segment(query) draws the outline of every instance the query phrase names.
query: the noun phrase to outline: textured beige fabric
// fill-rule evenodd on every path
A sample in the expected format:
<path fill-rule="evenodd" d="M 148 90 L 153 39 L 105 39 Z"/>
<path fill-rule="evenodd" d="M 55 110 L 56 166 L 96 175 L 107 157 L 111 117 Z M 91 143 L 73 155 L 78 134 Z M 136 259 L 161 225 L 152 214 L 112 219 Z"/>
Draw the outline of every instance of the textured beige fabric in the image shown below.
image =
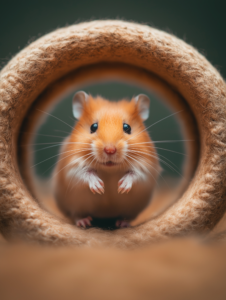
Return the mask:
<path fill-rule="evenodd" d="M 214 67 L 200 54 L 193 48 L 182 41 L 168 34 L 147 26 L 119 21 L 96 21 L 80 24 L 57 30 L 39 39 L 24 49 L 6 65 L 0 74 L 0 150 L 1 164 L 0 181 L 2 193 L 0 203 L 0 230 L 7 237 L 22 236 L 30 240 L 57 244 L 94 245 L 98 244 L 128 247 L 147 244 L 153 241 L 196 231 L 208 231 L 213 228 L 222 216 L 225 210 L 225 182 L 226 178 L 225 143 L 226 128 L 225 113 L 226 88 L 223 80 Z M 201 154 L 199 164 L 194 177 L 186 191 L 178 202 L 167 211 L 155 219 L 134 228 L 129 228 L 112 232 L 104 232 L 94 229 L 84 231 L 63 223 L 41 209 L 28 192 L 21 178 L 17 163 L 17 139 L 19 130 L 24 117 L 32 102 L 53 82 L 76 69 L 101 62 L 113 62 L 129 64 L 146 70 L 156 75 L 173 87 L 187 102 L 193 112 L 198 124 L 201 140 Z"/>

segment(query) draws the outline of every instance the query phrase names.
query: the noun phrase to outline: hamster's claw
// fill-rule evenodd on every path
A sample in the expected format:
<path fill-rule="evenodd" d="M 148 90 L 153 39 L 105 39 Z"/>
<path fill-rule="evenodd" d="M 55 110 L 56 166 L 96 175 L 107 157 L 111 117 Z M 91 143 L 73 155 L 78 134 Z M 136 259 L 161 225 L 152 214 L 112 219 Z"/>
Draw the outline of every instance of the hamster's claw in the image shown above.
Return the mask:
<path fill-rule="evenodd" d="M 131 174 L 129 173 L 127 174 L 120 179 L 118 183 L 118 193 L 121 193 L 122 194 L 126 192 L 127 193 L 131 190 L 133 182 L 133 178 Z"/>
<path fill-rule="evenodd" d="M 118 193 L 122 193 L 120 194 L 126 193 L 130 193 L 128 192 L 132 189 L 130 188 L 127 189 L 123 188 L 118 188 Z"/>
<path fill-rule="evenodd" d="M 104 182 L 97 176 L 96 176 L 91 179 L 93 180 L 90 180 L 89 185 L 91 192 L 94 194 L 98 193 L 99 194 L 103 194 L 104 192 Z"/>
<path fill-rule="evenodd" d="M 82 228 L 90 227 L 92 226 L 90 221 L 92 221 L 92 217 L 88 216 L 87 218 L 80 219 L 75 222 L 78 227 L 84 227 Z"/>
<path fill-rule="evenodd" d="M 95 188 L 90 188 L 91 192 L 94 194 L 99 193 L 97 194 L 101 194 L 104 193 L 104 189 L 103 188 L 99 189 L 97 188 L 93 189 Z"/>
<path fill-rule="evenodd" d="M 119 228 L 125 228 L 130 227 L 130 223 L 124 220 L 117 220 L 115 226 Z"/>

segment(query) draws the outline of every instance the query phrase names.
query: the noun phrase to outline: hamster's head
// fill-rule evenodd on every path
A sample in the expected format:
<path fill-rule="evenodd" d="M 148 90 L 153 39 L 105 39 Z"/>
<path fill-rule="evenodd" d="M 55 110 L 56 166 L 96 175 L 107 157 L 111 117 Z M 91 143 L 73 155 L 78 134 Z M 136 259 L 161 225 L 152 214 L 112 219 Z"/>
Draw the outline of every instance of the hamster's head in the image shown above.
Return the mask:
<path fill-rule="evenodd" d="M 74 147 L 75 151 L 86 163 L 92 167 L 110 168 L 140 166 L 147 167 L 149 163 L 158 161 L 155 149 L 147 132 L 143 123 L 149 116 L 149 110 L 150 100 L 146 95 L 141 94 L 129 101 L 123 100 L 116 102 L 111 102 L 100 97 L 94 98 L 81 90 L 74 95 L 72 107 L 74 116 L 78 121 L 74 129 L 70 138 L 70 145 Z"/>

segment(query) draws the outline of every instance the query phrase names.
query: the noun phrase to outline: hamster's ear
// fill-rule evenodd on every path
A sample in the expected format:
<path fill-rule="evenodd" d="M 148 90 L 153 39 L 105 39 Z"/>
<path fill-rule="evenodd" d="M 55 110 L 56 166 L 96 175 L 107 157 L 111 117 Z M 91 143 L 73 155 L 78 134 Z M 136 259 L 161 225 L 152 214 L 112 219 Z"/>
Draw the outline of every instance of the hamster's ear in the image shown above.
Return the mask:
<path fill-rule="evenodd" d="M 143 121 L 147 120 L 149 116 L 149 112 L 150 100 L 145 94 L 139 94 L 139 95 L 135 97 L 135 102 L 137 103 L 138 109 L 140 116 L 141 117 Z"/>
<path fill-rule="evenodd" d="M 81 116 L 83 111 L 83 107 L 86 102 L 88 99 L 89 95 L 87 94 L 83 91 L 80 91 L 76 93 L 73 98 L 72 104 L 73 116 L 77 119 L 79 119 Z"/>

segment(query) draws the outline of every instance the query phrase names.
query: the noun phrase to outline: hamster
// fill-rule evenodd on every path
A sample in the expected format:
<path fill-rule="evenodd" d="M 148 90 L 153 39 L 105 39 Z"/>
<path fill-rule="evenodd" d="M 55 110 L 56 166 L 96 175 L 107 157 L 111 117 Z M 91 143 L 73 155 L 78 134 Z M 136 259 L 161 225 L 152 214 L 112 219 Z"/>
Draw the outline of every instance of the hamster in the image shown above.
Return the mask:
<path fill-rule="evenodd" d="M 130 222 L 148 205 L 157 181 L 158 176 L 161 170 L 156 150 L 143 123 L 149 116 L 150 99 L 142 93 L 130 101 L 124 100 L 117 102 L 111 102 L 100 97 L 94 98 L 83 91 L 79 91 L 74 96 L 72 104 L 73 114 L 77 121 L 70 135 L 63 142 L 60 152 L 59 158 L 52 176 L 54 194 L 57 204 L 63 213 L 69 216 L 78 227 L 90 227 L 92 218 L 115 218 L 117 227 L 128 227 Z"/>

